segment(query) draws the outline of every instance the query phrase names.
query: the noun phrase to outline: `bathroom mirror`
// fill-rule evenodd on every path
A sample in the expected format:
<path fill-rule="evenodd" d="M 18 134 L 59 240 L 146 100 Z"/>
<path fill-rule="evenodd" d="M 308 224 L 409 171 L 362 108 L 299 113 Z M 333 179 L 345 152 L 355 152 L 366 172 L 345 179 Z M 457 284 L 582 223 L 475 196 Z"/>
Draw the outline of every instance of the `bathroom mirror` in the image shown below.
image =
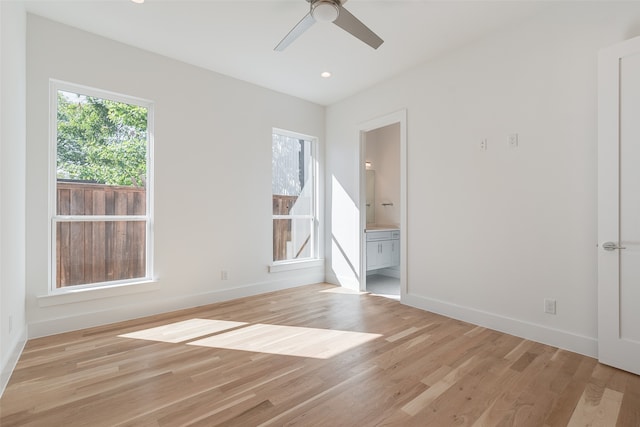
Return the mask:
<path fill-rule="evenodd" d="M 368 169 L 366 172 L 366 224 L 375 224 L 375 171 Z"/>

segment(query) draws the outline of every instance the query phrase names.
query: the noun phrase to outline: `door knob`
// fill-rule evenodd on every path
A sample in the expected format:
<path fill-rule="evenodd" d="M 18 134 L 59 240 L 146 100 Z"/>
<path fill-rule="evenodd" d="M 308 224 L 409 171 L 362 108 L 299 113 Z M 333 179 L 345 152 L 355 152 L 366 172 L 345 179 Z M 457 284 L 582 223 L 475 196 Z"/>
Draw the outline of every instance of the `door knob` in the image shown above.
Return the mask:
<path fill-rule="evenodd" d="M 613 242 L 606 242 L 602 245 L 604 250 L 609 251 L 613 251 L 617 249 L 626 249 L 626 247 L 619 246 L 619 245 Z"/>

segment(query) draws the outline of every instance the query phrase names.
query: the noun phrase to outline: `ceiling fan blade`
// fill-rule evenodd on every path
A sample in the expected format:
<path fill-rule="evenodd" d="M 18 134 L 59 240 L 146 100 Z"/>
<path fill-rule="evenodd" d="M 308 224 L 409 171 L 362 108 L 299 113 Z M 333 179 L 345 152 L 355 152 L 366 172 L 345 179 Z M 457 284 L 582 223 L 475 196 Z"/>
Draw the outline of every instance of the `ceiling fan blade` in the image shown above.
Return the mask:
<path fill-rule="evenodd" d="M 309 12 L 280 42 L 274 49 L 276 51 L 282 51 L 308 29 L 316 22 Z"/>
<path fill-rule="evenodd" d="M 341 6 L 339 8 L 339 16 L 333 23 L 375 49 L 377 49 L 383 42 L 383 40 L 347 10 Z"/>

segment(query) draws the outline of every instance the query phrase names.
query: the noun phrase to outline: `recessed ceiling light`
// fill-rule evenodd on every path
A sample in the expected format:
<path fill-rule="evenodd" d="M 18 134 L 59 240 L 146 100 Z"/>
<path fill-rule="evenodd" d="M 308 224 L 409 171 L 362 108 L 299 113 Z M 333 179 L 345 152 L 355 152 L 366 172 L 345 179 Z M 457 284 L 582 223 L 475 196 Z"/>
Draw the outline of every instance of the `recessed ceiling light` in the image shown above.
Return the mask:
<path fill-rule="evenodd" d="M 130 0 L 135 3 L 140 4 L 144 3 L 145 0 Z"/>
<path fill-rule="evenodd" d="M 327 71 L 325 71 L 321 73 L 321 77 L 326 78 L 328 78 L 332 76 L 331 72 Z"/>

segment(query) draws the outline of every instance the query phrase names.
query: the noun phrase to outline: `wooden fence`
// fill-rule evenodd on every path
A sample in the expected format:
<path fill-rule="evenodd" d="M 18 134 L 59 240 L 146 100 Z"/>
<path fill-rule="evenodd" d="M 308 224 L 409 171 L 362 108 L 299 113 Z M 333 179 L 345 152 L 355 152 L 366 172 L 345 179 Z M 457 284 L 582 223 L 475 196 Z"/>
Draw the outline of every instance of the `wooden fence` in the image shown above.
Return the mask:
<path fill-rule="evenodd" d="M 287 260 L 287 243 L 292 240 L 291 233 L 291 219 L 273 219 L 273 260 L 276 261 Z M 288 215 L 298 196 L 273 195 L 273 215 Z"/>
<path fill-rule="evenodd" d="M 73 221 L 56 223 L 56 287 L 60 287 L 146 277 L 146 221 Z M 57 182 L 57 215 L 146 215 L 146 188 L 69 182 Z"/>

